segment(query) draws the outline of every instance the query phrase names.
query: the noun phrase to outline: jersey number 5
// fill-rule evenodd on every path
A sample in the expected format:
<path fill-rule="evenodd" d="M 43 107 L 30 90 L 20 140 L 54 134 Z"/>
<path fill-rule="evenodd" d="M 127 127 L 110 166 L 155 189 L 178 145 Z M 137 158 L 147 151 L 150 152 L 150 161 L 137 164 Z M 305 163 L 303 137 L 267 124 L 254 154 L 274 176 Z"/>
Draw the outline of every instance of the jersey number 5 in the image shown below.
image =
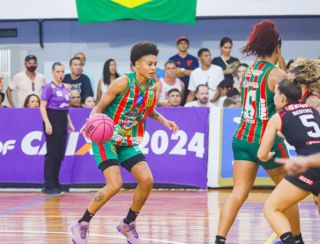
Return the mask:
<path fill-rule="evenodd" d="M 299 117 L 302 123 L 305 127 L 311 128 L 314 129 L 307 132 L 308 136 L 315 138 L 319 138 L 320 136 L 320 130 L 319 126 L 314 120 L 314 116 L 311 114 L 300 115 Z"/>

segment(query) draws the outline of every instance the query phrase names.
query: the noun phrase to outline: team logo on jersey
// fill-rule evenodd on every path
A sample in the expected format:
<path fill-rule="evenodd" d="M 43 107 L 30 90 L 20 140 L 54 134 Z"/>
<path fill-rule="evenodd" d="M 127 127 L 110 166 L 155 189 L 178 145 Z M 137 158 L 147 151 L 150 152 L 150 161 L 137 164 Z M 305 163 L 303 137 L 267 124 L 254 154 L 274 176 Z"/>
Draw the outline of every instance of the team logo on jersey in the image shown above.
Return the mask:
<path fill-rule="evenodd" d="M 252 73 L 253 76 L 259 76 L 264 72 L 261 70 L 253 70 Z"/>

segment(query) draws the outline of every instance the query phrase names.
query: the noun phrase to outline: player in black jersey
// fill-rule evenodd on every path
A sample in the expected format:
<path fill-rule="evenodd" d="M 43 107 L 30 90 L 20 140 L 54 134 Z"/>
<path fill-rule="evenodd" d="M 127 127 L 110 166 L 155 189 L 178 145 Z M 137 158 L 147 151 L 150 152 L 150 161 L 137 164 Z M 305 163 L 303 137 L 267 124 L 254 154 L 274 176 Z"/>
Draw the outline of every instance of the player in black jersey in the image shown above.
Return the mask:
<path fill-rule="evenodd" d="M 299 103 L 301 96 L 301 88 L 296 84 L 287 80 L 283 80 L 277 85 L 275 91 L 274 101 L 278 112 L 270 119 L 263 137 L 258 153 L 259 160 L 266 161 L 273 157 L 274 152 L 270 152 L 275 138 L 279 130 L 283 134 L 288 142 L 294 146 L 298 155 L 309 155 L 320 152 L 320 114 L 313 108 L 308 105 Z M 268 199 L 265 204 L 264 211 L 265 216 L 271 227 L 280 238 L 283 243 L 287 244 L 295 244 L 296 242 L 292 234 L 290 224 L 287 218 L 284 214 L 285 210 L 296 204 L 310 194 L 319 195 L 320 191 L 320 168 L 310 168 L 303 173 L 293 176 L 286 176 L 277 186 Z"/>

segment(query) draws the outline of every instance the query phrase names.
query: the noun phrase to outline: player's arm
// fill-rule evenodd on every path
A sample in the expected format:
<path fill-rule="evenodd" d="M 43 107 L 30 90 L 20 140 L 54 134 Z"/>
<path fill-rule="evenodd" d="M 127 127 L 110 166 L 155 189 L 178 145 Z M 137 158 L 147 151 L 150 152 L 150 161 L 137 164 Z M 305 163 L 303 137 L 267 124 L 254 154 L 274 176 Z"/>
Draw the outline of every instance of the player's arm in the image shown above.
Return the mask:
<path fill-rule="evenodd" d="M 149 115 L 149 117 L 159 122 L 169 129 L 175 133 L 179 130 L 179 128 L 174 121 L 172 121 L 168 120 L 155 109 L 153 109 L 153 110 Z"/>
<path fill-rule="evenodd" d="M 278 113 L 272 116 L 272 117 L 269 121 L 261 142 L 257 155 L 257 156 L 261 161 L 266 162 L 270 160 L 273 157 L 275 153 L 271 152 L 272 146 L 274 142 L 278 130 L 280 130 L 281 126 L 281 119 Z"/>
<path fill-rule="evenodd" d="M 97 113 L 101 113 L 106 110 L 107 107 L 113 102 L 116 97 L 126 90 L 126 89 L 128 85 L 128 78 L 125 74 L 125 76 L 120 77 L 113 81 L 110 85 L 107 90 L 102 96 L 100 100 L 96 106 L 93 109 L 91 113 L 91 115 Z"/>
<path fill-rule="evenodd" d="M 319 112 L 320 112 L 320 97 L 315 95 L 311 95 L 313 96 L 308 97 L 306 101 L 306 105 L 307 104 L 314 108 Z"/>
<path fill-rule="evenodd" d="M 287 170 L 289 174 L 296 174 L 304 172 L 306 169 L 311 168 L 320 168 L 320 153 L 319 153 L 307 156 L 299 156 L 291 158 L 276 158 L 275 162 L 280 163 L 285 165 L 285 169 Z"/>
<path fill-rule="evenodd" d="M 287 78 L 287 76 L 286 72 L 280 69 L 276 68 L 270 72 L 268 79 L 268 86 L 271 91 L 274 91 L 275 89 L 276 84 L 277 84 L 281 81 Z"/>

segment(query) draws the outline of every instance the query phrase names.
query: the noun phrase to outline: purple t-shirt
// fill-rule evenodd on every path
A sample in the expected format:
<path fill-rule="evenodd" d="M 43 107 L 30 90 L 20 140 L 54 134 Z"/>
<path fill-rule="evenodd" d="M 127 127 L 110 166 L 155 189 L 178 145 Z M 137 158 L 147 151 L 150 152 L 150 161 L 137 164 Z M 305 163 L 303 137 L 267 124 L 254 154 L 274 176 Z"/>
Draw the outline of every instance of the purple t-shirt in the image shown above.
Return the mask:
<path fill-rule="evenodd" d="M 48 109 L 61 110 L 68 110 L 69 106 L 69 92 L 62 83 L 61 87 L 57 85 L 52 81 L 45 86 L 42 92 L 41 100 L 47 101 L 48 102 L 47 107 Z"/>

